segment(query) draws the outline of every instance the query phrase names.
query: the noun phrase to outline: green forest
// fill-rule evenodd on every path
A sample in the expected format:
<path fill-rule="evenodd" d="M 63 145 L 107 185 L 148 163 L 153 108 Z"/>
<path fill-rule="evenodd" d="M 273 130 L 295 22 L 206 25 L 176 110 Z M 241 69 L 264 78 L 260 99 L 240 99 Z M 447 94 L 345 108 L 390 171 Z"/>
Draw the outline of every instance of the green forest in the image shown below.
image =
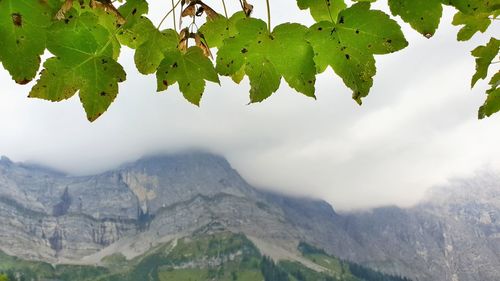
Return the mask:
<path fill-rule="evenodd" d="M 245 235 L 226 232 L 196 235 L 179 239 L 159 246 L 136 258 L 128 260 L 121 254 L 115 254 L 104 258 L 99 266 L 53 265 L 47 263 L 23 260 L 0 253 L 0 280 L 7 281 L 53 280 L 66 281 L 136 281 L 141 280 L 162 281 L 166 280 L 185 281 L 206 281 L 210 280 L 231 281 L 254 281 L 258 280 L 275 281 L 411 281 L 406 278 L 387 275 L 360 265 L 341 260 L 326 253 L 306 243 L 300 243 L 298 249 L 302 256 L 323 270 L 318 271 L 310 268 L 299 262 L 291 260 L 283 260 L 275 261 L 269 257 L 262 255 L 256 247 Z"/>

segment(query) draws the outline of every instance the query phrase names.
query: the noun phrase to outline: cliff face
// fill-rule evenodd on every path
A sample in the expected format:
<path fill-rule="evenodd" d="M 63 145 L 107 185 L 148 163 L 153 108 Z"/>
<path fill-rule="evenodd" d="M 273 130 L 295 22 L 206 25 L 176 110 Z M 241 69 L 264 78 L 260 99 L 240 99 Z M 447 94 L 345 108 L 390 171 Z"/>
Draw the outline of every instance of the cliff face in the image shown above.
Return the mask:
<path fill-rule="evenodd" d="M 500 178 L 494 174 L 483 174 L 472 179 L 454 181 L 448 186 L 431 189 L 426 199 L 413 208 L 403 209 L 392 207 L 375 209 L 370 212 L 345 215 L 344 220 L 344 228 L 350 237 L 366 247 L 364 252 L 353 253 L 343 257 L 394 273 L 403 272 L 417 280 L 499 280 L 500 276 Z"/>
<path fill-rule="evenodd" d="M 242 232 L 265 247 L 260 248 L 277 257 L 295 252 L 299 241 L 307 241 L 326 249 L 334 255 L 394 274 L 407 276 L 417 280 L 500 280 L 500 181 L 496 175 L 485 175 L 469 181 L 456 181 L 453 186 L 435 189 L 421 204 L 409 209 L 387 207 L 361 213 L 338 214 L 325 202 L 300 198 L 293 198 L 257 190 L 244 181 L 225 159 L 210 154 L 195 153 L 189 154 L 145 158 L 99 175 L 80 177 L 73 177 L 43 168 L 16 163 L 4 158 L 0 161 L 0 250 L 24 258 L 54 262 L 98 264 L 102 257 L 119 252 L 130 258 L 141 254 L 158 244 L 186 235 L 202 226 L 214 223 L 234 232 Z"/>
<path fill-rule="evenodd" d="M 223 158 L 206 154 L 188 154 L 163 157 L 145 158 L 112 171 L 93 176 L 73 177 L 40 168 L 13 163 L 6 159 L 0 162 L 0 235 L 0 250 L 26 258 L 42 259 L 52 262 L 76 261 L 93 254 L 119 241 L 121 246 L 131 256 L 140 254 L 165 237 L 182 235 L 210 222 L 216 221 L 235 231 L 243 231 L 255 236 L 280 241 L 283 245 L 291 247 L 302 235 L 289 224 L 282 209 L 266 202 L 264 195 L 247 184 L 230 166 Z M 129 245 L 122 241 L 132 241 Z"/>

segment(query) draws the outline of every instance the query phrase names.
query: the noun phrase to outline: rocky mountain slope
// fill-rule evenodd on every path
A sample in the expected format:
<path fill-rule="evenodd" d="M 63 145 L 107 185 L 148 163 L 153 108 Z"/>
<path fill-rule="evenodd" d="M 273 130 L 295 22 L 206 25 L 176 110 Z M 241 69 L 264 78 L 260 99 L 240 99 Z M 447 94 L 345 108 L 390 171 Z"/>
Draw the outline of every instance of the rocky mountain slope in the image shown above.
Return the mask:
<path fill-rule="evenodd" d="M 387 207 L 359 213 L 337 214 L 327 202 L 301 198 L 294 198 L 262 191 L 252 187 L 221 157 L 200 153 L 148 157 L 99 175 L 79 177 L 69 176 L 43 167 L 14 163 L 5 157 L 0 160 L 0 250 L 23 259 L 38 260 L 54 263 L 101 264 L 105 257 L 120 253 L 130 260 L 143 255 L 155 247 L 177 238 L 188 236 L 201 227 L 216 223 L 232 233 L 244 233 L 265 254 L 277 259 L 300 260 L 301 256 L 297 249 L 299 242 L 304 241 L 317 246 L 338 257 L 375 268 L 394 275 L 407 276 L 415 280 L 500 280 L 500 177 L 490 174 L 465 181 L 456 181 L 451 186 L 434 189 L 423 202 L 412 208 Z"/>
<path fill-rule="evenodd" d="M 44 262 L 23 260 L 0 253 L 0 280 L 7 278 L 8 281 L 29 280 L 73 281 L 136 281 L 140 280 L 157 281 L 167 280 L 184 281 L 203 281 L 207 280 L 228 281 L 261 281 L 265 280 L 280 281 L 410 281 L 405 278 L 386 275 L 356 264 L 350 263 L 328 255 L 323 251 L 305 243 L 300 243 L 297 249 L 300 253 L 302 261 L 282 260 L 275 262 L 268 257 L 262 255 L 256 246 L 243 234 L 236 234 L 224 230 L 222 226 L 217 224 L 211 224 L 196 231 L 189 236 L 175 239 L 152 248 L 145 253 L 129 260 L 119 253 L 104 257 L 99 265 L 71 265 L 59 264 L 54 266 Z M 304 265 L 304 261 L 308 262 L 308 266 Z"/>
<path fill-rule="evenodd" d="M 348 215 L 344 217 L 345 221 L 344 228 L 350 236 L 361 244 L 370 245 L 363 254 L 355 253 L 347 258 L 395 273 L 406 267 L 405 273 L 413 278 L 427 280 L 500 280 L 500 177 L 491 173 L 485 173 L 471 179 L 451 181 L 450 185 L 431 189 L 426 198 L 414 208 L 404 209 L 389 207 L 376 209 L 369 212 Z"/>

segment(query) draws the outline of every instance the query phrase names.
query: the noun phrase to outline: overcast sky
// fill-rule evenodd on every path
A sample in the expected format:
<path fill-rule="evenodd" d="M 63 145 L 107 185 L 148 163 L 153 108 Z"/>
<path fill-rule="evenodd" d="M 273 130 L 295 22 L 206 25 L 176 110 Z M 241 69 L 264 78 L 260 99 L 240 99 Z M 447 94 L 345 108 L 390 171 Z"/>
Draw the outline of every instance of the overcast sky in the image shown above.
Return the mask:
<path fill-rule="evenodd" d="M 162 94 L 155 94 L 155 76 L 141 76 L 133 67 L 132 51 L 124 50 L 120 59 L 128 73 L 128 80 L 120 85 L 120 94 L 108 111 L 94 123 L 87 122 L 77 96 L 68 101 L 56 104 L 26 97 L 32 84 L 25 86 L 16 85 L 5 70 L 0 70 L 0 152 L 14 160 L 42 163 L 75 174 L 87 174 L 102 171 L 147 154 L 197 148 L 221 154 L 252 184 L 292 193 L 312 196 L 328 200 L 335 208 L 344 210 L 394 204 L 405 206 L 416 202 L 430 186 L 445 183 L 448 178 L 468 176 L 484 168 L 500 169 L 500 115 L 481 121 L 477 121 L 477 109 L 483 102 L 486 82 L 470 91 L 470 79 L 474 69 L 474 61 L 469 51 L 490 39 L 487 35 L 476 36 L 472 42 L 458 43 L 455 39 L 458 29 L 451 26 L 452 10 L 447 9 L 441 27 L 433 39 L 427 40 L 403 24 L 410 46 L 397 54 L 377 57 L 378 72 L 373 89 L 362 107 L 357 106 L 341 80 L 330 71 L 319 76 L 317 83 L 317 101 L 295 92 L 283 83 L 277 94 L 260 104 L 249 105 L 247 81 L 238 86 L 224 78 L 221 85 L 208 85 L 200 109 L 186 102 L 175 87 Z M 288 7 L 272 3 L 274 24 L 289 21 L 311 22 L 307 13 L 298 11 L 291 0 Z M 168 7 L 155 6 L 152 11 L 165 11 Z M 257 9 L 257 15 L 263 15 L 262 3 Z M 491 30 L 490 35 L 500 31 L 497 27 Z"/>

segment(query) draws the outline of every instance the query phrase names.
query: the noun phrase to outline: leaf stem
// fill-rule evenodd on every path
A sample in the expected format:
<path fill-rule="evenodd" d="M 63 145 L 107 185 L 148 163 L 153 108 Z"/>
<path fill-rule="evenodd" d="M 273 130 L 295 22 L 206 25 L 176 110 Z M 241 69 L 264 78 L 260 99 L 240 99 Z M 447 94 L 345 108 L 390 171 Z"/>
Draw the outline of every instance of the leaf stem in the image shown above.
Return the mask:
<path fill-rule="evenodd" d="M 225 0 L 222 0 L 222 2 L 224 10 L 225 17 L 228 18 L 227 8 L 226 5 Z"/>
<path fill-rule="evenodd" d="M 270 0 L 266 0 L 267 13 L 268 21 L 268 29 L 271 33 L 271 13 L 270 4 Z"/>
<path fill-rule="evenodd" d="M 174 0 L 171 0 L 172 7 L 173 21 L 174 30 L 177 32 L 176 16 L 175 11 L 175 7 L 176 5 L 174 4 Z"/>
<path fill-rule="evenodd" d="M 178 0 L 172 8 L 172 9 L 168 11 L 166 15 L 164 16 L 160 22 L 157 27 L 158 30 L 162 24 L 170 14 L 170 13 L 174 12 L 175 8 L 181 3 L 181 0 Z"/>

